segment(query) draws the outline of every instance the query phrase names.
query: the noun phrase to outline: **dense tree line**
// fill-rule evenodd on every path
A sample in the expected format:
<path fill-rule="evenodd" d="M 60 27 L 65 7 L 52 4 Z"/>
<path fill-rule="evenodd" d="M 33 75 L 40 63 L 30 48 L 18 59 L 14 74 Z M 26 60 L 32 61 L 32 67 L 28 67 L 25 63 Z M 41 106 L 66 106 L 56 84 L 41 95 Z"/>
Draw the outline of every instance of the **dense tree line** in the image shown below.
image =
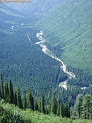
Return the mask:
<path fill-rule="evenodd" d="M 70 117 L 70 113 L 69 108 L 67 104 L 63 104 L 62 102 L 58 102 L 55 96 L 53 95 L 52 99 L 51 100 L 49 105 L 48 106 L 45 102 L 45 98 L 43 94 L 42 96 L 38 101 L 34 98 L 29 89 L 26 91 L 25 92 L 23 96 L 22 95 L 19 87 L 16 89 L 15 90 L 11 81 L 7 82 L 9 83 L 4 83 L 2 78 L 2 74 L 0 77 L 0 99 L 4 99 L 6 103 L 16 104 L 15 105 L 22 109 L 26 109 L 28 108 L 34 111 L 38 111 L 42 113 L 49 114 L 53 114 L 64 117 Z"/>
<path fill-rule="evenodd" d="M 78 118 L 83 119 L 92 119 L 92 96 L 89 94 L 84 95 L 84 96 L 81 94 L 79 94 L 76 99 L 76 101 L 74 107 L 72 111 L 72 116 L 71 117 L 75 119 L 80 119 Z"/>
<path fill-rule="evenodd" d="M 46 104 L 45 98 L 43 94 L 42 97 L 38 100 L 36 100 L 31 93 L 30 89 L 26 90 L 22 96 L 21 91 L 19 87 L 19 85 L 17 89 L 14 89 L 12 82 L 10 80 L 8 83 L 4 83 L 2 78 L 2 74 L 0 77 L 0 99 L 4 99 L 6 103 L 14 104 L 20 108 L 26 110 L 24 109 L 29 109 L 34 111 L 38 111 L 45 114 L 53 114 L 63 117 L 68 117 L 68 118 L 70 117 L 74 119 L 80 119 L 78 118 L 85 119 L 92 119 L 92 96 L 89 94 L 84 95 L 80 94 L 77 96 L 76 101 L 74 107 L 70 109 L 69 102 L 67 103 L 62 102 L 62 101 L 57 99 L 55 95 L 53 94 L 52 98 L 48 104 Z"/>

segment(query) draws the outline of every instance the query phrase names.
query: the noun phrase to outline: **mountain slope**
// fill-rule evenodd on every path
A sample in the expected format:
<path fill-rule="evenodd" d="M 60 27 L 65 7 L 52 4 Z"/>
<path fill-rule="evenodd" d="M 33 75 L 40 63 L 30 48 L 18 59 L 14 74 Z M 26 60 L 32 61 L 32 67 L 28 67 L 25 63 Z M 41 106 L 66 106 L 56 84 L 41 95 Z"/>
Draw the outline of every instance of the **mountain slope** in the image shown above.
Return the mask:
<path fill-rule="evenodd" d="M 51 45 L 52 45 L 58 49 L 64 50 L 61 53 L 60 58 L 64 60 L 66 64 L 71 66 L 74 67 L 82 69 L 92 69 L 92 31 L 92 2 L 91 0 L 85 1 L 87 0 L 74 0 L 68 1 L 70 0 L 66 0 L 58 7 L 49 14 L 38 23 L 40 24 L 42 31 L 43 29 L 47 42 Z"/>
<path fill-rule="evenodd" d="M 38 40 L 36 36 L 36 34 L 39 30 L 39 28 L 32 24 L 38 21 L 35 19 L 39 19 L 39 15 L 41 15 L 40 18 L 45 15 L 47 11 L 45 11 L 50 9 L 50 6 L 54 7 L 56 2 L 50 2 L 50 3 L 54 3 L 52 5 L 50 4 L 44 11 L 42 7 L 40 11 L 40 6 L 47 4 L 46 7 L 49 3 L 49 1 L 50 0 L 44 2 L 43 1 L 39 2 L 40 1 L 33 1 L 33 3 L 27 4 L 28 3 L 23 4 L 17 3 L 10 3 L 8 4 L 4 3 L 0 3 L 0 8 L 1 6 L 0 13 L 1 11 L 0 18 L 1 16 L 0 25 L 1 25 L 0 32 L 0 50 L 1 48 L 0 57 L 0 71 L 3 75 L 5 80 L 8 79 L 12 79 L 15 86 L 19 83 L 19 84 L 22 88 L 22 91 L 27 90 L 25 89 L 30 88 L 34 94 L 38 95 L 45 94 L 50 95 L 50 93 L 53 89 L 53 88 L 58 86 L 59 80 L 63 79 L 63 77 L 67 78 L 66 77 L 65 73 L 59 68 L 59 62 L 56 61 L 51 58 L 42 52 L 40 47 L 35 44 Z M 23 11 L 29 9 L 29 11 L 25 11 L 25 13 L 23 13 Z M 31 5 L 39 5 L 36 7 Z M 30 16 L 30 11 L 31 13 L 34 12 Z M 43 12 L 42 16 L 40 12 Z M 37 11 L 34 10 L 37 9 Z M 7 13 L 4 12 L 7 11 Z M 27 15 L 24 14 L 28 13 L 27 14 Z"/>

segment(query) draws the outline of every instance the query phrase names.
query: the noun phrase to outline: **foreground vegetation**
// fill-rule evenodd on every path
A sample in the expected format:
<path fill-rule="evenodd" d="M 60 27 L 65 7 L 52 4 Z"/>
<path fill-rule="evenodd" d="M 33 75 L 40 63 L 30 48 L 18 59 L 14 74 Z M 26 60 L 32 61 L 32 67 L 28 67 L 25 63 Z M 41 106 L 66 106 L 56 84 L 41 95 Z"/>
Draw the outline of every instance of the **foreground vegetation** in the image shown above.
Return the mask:
<path fill-rule="evenodd" d="M 84 95 L 80 94 L 77 97 L 75 103 L 76 104 L 72 107 L 69 106 L 69 102 L 66 104 L 60 100 L 56 100 L 58 99 L 53 95 L 53 97 L 48 104 L 47 102 L 46 104 L 45 99 L 43 95 L 39 100 L 37 100 L 34 98 L 29 90 L 23 94 L 23 97 L 21 94 L 19 86 L 17 90 L 14 89 L 11 81 L 8 83 L 3 84 L 2 75 L 0 77 L 0 123 L 17 123 L 15 122 L 22 123 L 60 123 L 91 123 L 92 119 L 92 96 L 89 94 Z M 72 120 L 75 119 L 77 120 Z M 78 120 L 79 119 L 81 120 Z"/>
<path fill-rule="evenodd" d="M 2 103 L 2 101 L 0 101 L 0 123 L 17 123 L 15 122 L 20 123 L 91 123 L 92 121 L 90 120 L 74 120 L 66 118 L 59 117 L 52 114 L 48 115 L 42 113 L 36 112 L 38 111 L 33 111 L 28 109 L 24 110 L 18 108 L 18 107 L 11 104 Z"/>

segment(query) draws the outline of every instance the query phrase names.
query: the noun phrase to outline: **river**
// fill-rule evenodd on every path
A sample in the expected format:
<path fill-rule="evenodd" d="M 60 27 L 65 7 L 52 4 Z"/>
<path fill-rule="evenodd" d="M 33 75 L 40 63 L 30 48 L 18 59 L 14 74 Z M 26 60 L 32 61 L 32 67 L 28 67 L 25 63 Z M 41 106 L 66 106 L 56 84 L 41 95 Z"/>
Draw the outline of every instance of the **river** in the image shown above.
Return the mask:
<path fill-rule="evenodd" d="M 40 32 L 36 34 L 37 39 L 38 37 L 39 42 L 34 43 L 37 44 L 41 47 L 43 52 L 52 58 L 60 62 L 61 63 L 60 67 L 63 71 L 63 72 L 67 74 L 68 78 L 66 81 L 60 83 L 59 86 L 60 87 L 62 87 L 66 89 L 67 91 L 67 83 L 69 79 L 71 79 L 75 78 L 75 74 L 72 72 L 68 71 L 67 67 L 62 60 L 55 56 L 55 54 L 54 54 L 49 50 L 45 44 L 46 41 L 44 37 L 43 38 L 43 33 L 41 30 Z"/>

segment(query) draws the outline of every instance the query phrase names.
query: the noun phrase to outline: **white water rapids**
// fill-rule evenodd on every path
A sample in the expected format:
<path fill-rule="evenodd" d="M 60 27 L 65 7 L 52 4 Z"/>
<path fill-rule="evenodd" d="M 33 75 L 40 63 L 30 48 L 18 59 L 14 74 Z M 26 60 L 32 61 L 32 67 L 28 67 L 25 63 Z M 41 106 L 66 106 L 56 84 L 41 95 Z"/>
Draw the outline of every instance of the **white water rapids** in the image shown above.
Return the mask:
<path fill-rule="evenodd" d="M 40 47 L 41 47 L 43 52 L 52 58 L 55 59 L 61 63 L 61 66 L 60 67 L 64 72 L 65 73 L 68 75 L 69 79 L 75 78 L 75 74 L 69 71 L 68 71 L 66 66 L 62 60 L 58 58 L 54 55 L 53 54 L 47 47 L 45 44 L 46 41 L 43 36 L 43 32 L 41 30 L 40 32 L 36 34 L 36 36 L 39 40 L 39 42 L 34 43 L 40 45 Z M 62 87 L 66 89 L 67 91 L 67 83 L 68 79 L 65 81 L 60 83 L 59 86 L 60 87 Z M 27 37 L 28 37 L 28 36 L 27 35 Z M 64 84 L 63 85 L 63 83 L 64 83 Z"/>

